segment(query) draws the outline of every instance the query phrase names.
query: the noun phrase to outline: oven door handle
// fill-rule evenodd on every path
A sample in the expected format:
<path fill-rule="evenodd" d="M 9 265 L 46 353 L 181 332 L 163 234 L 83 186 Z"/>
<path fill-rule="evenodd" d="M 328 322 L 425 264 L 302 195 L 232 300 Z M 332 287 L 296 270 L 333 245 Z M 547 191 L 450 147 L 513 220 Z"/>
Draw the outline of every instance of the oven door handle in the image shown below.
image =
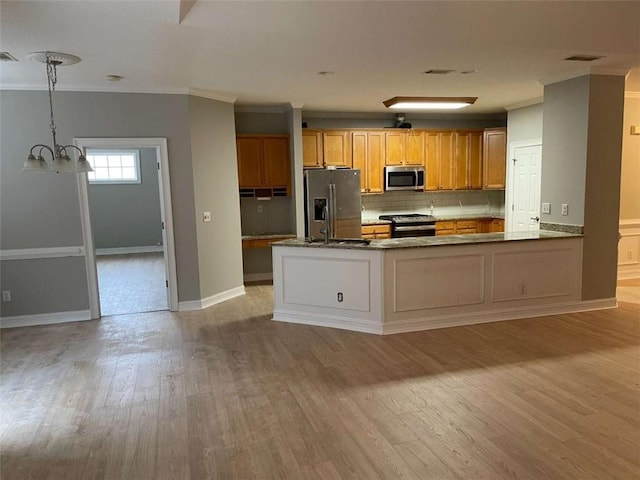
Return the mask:
<path fill-rule="evenodd" d="M 436 229 L 435 225 L 414 225 L 412 226 L 396 226 L 395 225 L 394 230 L 399 232 L 414 231 L 425 231 L 434 230 Z"/>

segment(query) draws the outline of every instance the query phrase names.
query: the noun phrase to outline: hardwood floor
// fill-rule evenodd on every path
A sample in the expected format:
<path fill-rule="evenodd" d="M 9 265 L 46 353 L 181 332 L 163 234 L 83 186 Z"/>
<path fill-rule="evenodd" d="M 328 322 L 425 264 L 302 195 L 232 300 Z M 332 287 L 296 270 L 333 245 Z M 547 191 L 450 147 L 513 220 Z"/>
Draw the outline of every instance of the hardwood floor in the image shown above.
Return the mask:
<path fill-rule="evenodd" d="M 0 476 L 4 479 L 348 479 L 640 479 L 640 415 L 639 374 L 640 305 L 622 302 L 618 309 L 487 324 L 381 337 L 330 329 L 271 322 L 272 287 L 261 285 L 248 287 L 247 295 L 203 311 L 177 314 L 166 312 L 116 316 L 99 321 L 4 330 L 1 337 L 0 432 Z"/>

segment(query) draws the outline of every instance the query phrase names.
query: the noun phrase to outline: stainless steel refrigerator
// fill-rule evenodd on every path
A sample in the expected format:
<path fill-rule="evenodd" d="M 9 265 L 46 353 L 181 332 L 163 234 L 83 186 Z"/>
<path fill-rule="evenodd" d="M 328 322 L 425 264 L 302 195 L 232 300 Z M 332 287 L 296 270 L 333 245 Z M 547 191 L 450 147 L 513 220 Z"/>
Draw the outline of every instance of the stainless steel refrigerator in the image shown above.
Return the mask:
<path fill-rule="evenodd" d="M 330 238 L 361 238 L 361 193 L 360 170 L 346 169 L 310 169 L 304 171 L 305 215 L 305 234 L 306 238 L 320 239 L 325 236 L 321 231 L 326 224 L 329 228 Z"/>

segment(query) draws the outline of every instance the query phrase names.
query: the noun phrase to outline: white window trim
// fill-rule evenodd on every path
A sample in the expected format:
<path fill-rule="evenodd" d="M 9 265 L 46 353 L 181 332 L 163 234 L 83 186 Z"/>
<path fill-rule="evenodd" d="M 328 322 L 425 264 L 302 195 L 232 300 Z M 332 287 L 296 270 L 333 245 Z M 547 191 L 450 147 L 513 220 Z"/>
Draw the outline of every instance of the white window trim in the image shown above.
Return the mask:
<path fill-rule="evenodd" d="M 108 154 L 117 155 L 130 154 L 134 156 L 134 167 L 136 171 L 136 179 L 92 179 L 88 178 L 89 183 L 92 185 L 106 185 L 129 184 L 141 184 L 140 153 L 139 149 L 88 149 L 86 154 L 87 156 L 94 155 L 110 155 Z M 93 164 L 92 167 L 96 167 Z"/>

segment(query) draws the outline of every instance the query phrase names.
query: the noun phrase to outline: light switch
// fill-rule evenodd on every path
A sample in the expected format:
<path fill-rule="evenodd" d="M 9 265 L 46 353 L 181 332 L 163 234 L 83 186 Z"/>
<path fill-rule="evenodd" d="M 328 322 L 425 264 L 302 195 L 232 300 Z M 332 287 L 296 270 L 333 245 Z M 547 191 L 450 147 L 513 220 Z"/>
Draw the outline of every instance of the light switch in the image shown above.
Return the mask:
<path fill-rule="evenodd" d="M 211 220 L 211 213 L 207 211 L 203 213 L 203 222 L 210 222 Z"/>
<path fill-rule="evenodd" d="M 561 213 L 563 216 L 567 216 L 568 214 L 568 204 L 562 204 L 561 207 Z"/>
<path fill-rule="evenodd" d="M 542 213 L 546 214 L 550 214 L 550 203 L 542 203 Z"/>

